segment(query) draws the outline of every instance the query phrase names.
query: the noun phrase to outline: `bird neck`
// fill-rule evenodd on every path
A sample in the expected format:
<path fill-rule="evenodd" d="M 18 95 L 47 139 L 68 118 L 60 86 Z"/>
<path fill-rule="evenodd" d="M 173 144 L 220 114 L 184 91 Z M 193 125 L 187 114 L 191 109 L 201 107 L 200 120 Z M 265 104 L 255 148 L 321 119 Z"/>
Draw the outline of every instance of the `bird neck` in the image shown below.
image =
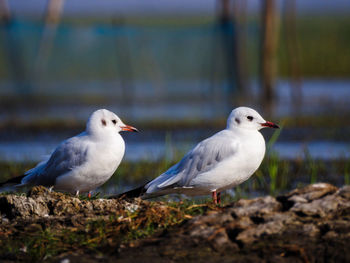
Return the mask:
<path fill-rule="evenodd" d="M 110 132 L 106 132 L 94 129 L 87 129 L 85 132 L 89 137 L 96 141 L 114 141 L 115 139 L 119 139 L 120 135 L 118 132 L 114 133 Z"/>
<path fill-rule="evenodd" d="M 227 130 L 231 131 L 235 133 L 244 134 L 256 134 L 258 131 L 254 129 L 240 128 L 242 127 L 236 126 L 230 126 L 232 127 L 227 127 Z"/>

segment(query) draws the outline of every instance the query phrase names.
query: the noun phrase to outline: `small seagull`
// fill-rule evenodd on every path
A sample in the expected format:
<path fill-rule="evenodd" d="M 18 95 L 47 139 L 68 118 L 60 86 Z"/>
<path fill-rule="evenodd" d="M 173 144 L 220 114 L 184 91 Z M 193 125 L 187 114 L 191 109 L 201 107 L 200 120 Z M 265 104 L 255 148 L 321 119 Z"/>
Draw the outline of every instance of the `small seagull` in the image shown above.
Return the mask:
<path fill-rule="evenodd" d="M 16 184 L 15 187 L 41 185 L 60 191 L 74 193 L 78 196 L 80 192 L 89 192 L 88 196 L 91 197 L 91 191 L 105 183 L 114 173 L 122 160 L 125 150 L 125 143 L 119 132 L 122 131 L 129 131 L 138 132 L 136 128 L 124 124 L 118 116 L 112 112 L 105 109 L 101 109 L 92 113 L 87 123 L 85 131 L 78 135 L 64 141 L 57 147 L 48 160 L 40 163 L 35 167 L 29 170 L 23 175 L 9 180 L 0 184 L 0 187 L 10 184 Z"/>
<path fill-rule="evenodd" d="M 258 169 L 265 155 L 265 141 L 259 130 L 266 127 L 273 128 L 279 128 L 276 124 L 264 120 L 259 113 L 252 109 L 247 107 L 240 107 L 233 110 L 228 118 L 226 128 L 201 142 L 184 156 L 182 160 L 173 166 L 155 179 L 140 187 L 112 197 L 140 197 L 145 199 L 175 193 L 185 194 L 191 196 L 211 194 L 214 204 L 220 203 L 220 193 L 225 190 L 232 188 L 248 180 L 253 173 Z"/>

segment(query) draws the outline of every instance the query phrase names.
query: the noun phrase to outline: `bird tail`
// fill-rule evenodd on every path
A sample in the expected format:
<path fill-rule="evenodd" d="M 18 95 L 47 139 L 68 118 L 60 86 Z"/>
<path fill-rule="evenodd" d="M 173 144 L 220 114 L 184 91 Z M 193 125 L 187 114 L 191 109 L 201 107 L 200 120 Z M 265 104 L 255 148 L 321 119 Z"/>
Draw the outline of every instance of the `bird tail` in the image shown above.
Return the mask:
<path fill-rule="evenodd" d="M 109 199 L 127 198 L 133 198 L 142 197 L 144 193 L 145 193 L 147 189 L 145 187 L 147 183 L 139 187 L 128 191 L 123 193 L 110 196 L 109 195 Z"/>
<path fill-rule="evenodd" d="M 0 187 L 2 187 L 8 185 L 21 184 L 22 179 L 27 175 L 20 175 L 22 176 L 15 177 L 8 180 L 4 182 L 0 183 Z"/>

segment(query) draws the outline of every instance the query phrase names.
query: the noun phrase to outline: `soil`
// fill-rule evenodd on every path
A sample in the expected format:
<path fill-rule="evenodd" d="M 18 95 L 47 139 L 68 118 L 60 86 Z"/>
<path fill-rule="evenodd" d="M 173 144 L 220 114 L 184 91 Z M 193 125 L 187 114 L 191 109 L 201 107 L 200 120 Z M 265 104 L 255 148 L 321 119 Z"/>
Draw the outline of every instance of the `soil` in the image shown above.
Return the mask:
<path fill-rule="evenodd" d="M 222 206 L 215 206 L 211 203 L 203 204 L 195 204 L 155 202 L 138 199 L 127 200 L 117 199 L 105 199 L 83 200 L 63 193 L 49 192 L 45 187 L 35 187 L 26 195 L 5 194 L 0 196 L 0 261 L 5 262 L 31 261 L 68 262 L 239 262 L 350 262 L 350 185 L 339 188 L 325 183 L 318 183 L 294 190 L 284 195 L 276 197 L 267 196 L 249 200 L 242 200 Z"/>

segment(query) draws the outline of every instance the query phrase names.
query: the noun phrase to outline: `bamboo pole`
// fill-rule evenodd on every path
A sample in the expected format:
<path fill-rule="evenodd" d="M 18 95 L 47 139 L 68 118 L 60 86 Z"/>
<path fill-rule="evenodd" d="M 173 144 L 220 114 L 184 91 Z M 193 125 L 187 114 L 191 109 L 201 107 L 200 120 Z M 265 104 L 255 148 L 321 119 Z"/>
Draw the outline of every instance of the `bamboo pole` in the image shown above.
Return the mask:
<path fill-rule="evenodd" d="M 0 0 L 0 18 L 3 24 L 4 23 L 10 21 L 10 11 L 9 7 L 8 2 L 7 0 Z"/>
<path fill-rule="evenodd" d="M 48 0 L 47 5 L 45 19 L 45 24 L 42 36 L 40 41 L 38 53 L 35 64 L 35 74 L 38 78 L 39 83 L 42 76 L 52 49 L 57 28 L 60 19 L 64 4 L 64 0 Z"/>
<path fill-rule="evenodd" d="M 49 0 L 48 3 L 47 7 L 46 24 L 52 24 L 57 25 L 60 19 L 64 4 L 64 0 Z"/>
<path fill-rule="evenodd" d="M 115 49 L 117 67 L 116 70 L 119 70 L 120 75 L 117 86 L 121 88 L 122 93 L 122 97 L 120 103 L 122 105 L 132 114 L 133 110 L 134 102 L 134 91 L 133 74 L 131 62 L 131 52 L 129 43 L 128 38 L 126 34 L 119 34 L 115 36 L 115 45 L 116 51 Z M 112 22 L 113 27 L 119 28 L 123 33 L 124 27 L 124 21 L 122 20 L 113 19 Z"/>
<path fill-rule="evenodd" d="M 276 94 L 275 86 L 277 65 L 277 52 L 278 36 L 279 22 L 276 4 L 276 0 L 263 0 L 262 17 L 262 26 L 263 30 L 261 40 L 261 72 L 262 96 L 263 105 L 267 108 L 268 112 L 272 110 L 274 101 Z"/>
<path fill-rule="evenodd" d="M 237 52 L 237 38 L 236 23 L 232 18 L 230 0 L 220 0 L 219 26 L 220 30 L 220 39 L 224 54 L 224 60 L 227 64 L 225 65 L 229 88 L 229 92 L 227 98 L 227 103 L 228 108 L 232 108 L 232 104 L 236 101 L 237 96 L 237 91 L 240 87 L 237 81 L 238 77 L 238 73 L 237 69 L 238 65 Z M 219 103 L 222 104 L 222 102 Z"/>
<path fill-rule="evenodd" d="M 13 20 L 7 0 L 0 0 L 0 14 L 1 32 L 4 36 L 4 43 L 5 53 L 7 57 L 8 61 L 9 69 L 9 73 L 15 85 L 14 86 L 18 93 L 22 94 L 25 93 L 30 93 L 31 86 L 28 77 L 28 75 L 25 69 L 22 56 L 21 43 L 19 43 L 14 35 L 15 34 L 13 24 Z"/>
<path fill-rule="evenodd" d="M 247 41 L 246 30 L 247 18 L 246 16 L 247 4 L 246 0 L 237 0 L 233 2 L 233 15 L 236 26 L 236 43 L 235 47 L 236 69 L 236 79 L 237 87 L 240 93 L 240 97 L 244 98 L 247 92 L 248 86 L 248 80 L 247 57 Z"/>
<path fill-rule="evenodd" d="M 300 53 L 297 39 L 296 24 L 296 4 L 295 0 L 286 0 L 284 8 L 285 14 L 284 19 L 285 17 L 285 21 L 286 35 L 285 33 L 286 40 L 286 44 L 288 57 L 289 67 L 291 75 L 291 96 L 293 104 L 294 110 L 296 113 L 300 107 L 302 103 L 301 81 L 300 66 Z"/>

